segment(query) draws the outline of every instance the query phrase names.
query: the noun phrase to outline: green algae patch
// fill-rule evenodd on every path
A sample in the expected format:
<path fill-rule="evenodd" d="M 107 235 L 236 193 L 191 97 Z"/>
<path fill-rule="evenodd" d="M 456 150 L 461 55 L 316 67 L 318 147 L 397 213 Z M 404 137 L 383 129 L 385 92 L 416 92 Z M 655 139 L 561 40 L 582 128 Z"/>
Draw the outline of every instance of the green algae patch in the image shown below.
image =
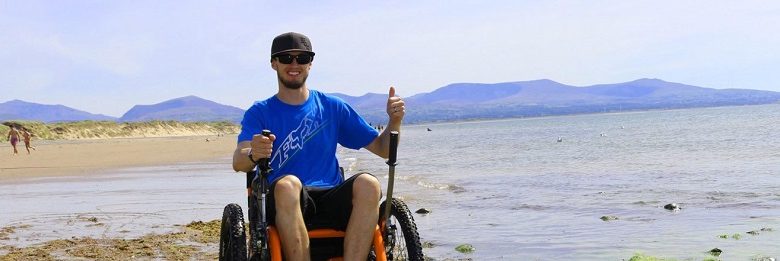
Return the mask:
<path fill-rule="evenodd" d="M 737 240 L 741 239 L 741 234 L 737 233 L 736 233 L 732 235 L 724 234 L 718 235 L 718 237 L 722 239 L 726 239 L 731 238 Z"/>
<path fill-rule="evenodd" d="M 666 259 L 650 256 L 642 254 L 636 254 L 630 258 L 629 261 L 673 261 L 673 259 Z"/>
<path fill-rule="evenodd" d="M 470 244 L 461 244 L 455 248 L 455 250 L 461 253 L 473 253 L 476 249 Z"/>

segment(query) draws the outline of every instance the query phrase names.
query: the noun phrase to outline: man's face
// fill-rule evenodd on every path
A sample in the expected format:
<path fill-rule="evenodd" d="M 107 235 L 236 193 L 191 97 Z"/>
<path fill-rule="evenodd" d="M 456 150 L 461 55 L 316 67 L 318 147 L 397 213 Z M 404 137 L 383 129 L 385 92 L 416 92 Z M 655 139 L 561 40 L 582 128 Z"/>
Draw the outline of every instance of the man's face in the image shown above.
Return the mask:
<path fill-rule="evenodd" d="M 313 57 L 304 52 L 288 52 L 277 55 L 271 59 L 272 68 L 277 71 L 277 74 L 280 84 L 289 89 L 298 89 L 304 86 L 312 63 Z M 306 60 L 307 55 L 309 58 L 307 64 L 301 64 L 297 61 Z M 285 62 L 291 62 L 288 64 Z"/>

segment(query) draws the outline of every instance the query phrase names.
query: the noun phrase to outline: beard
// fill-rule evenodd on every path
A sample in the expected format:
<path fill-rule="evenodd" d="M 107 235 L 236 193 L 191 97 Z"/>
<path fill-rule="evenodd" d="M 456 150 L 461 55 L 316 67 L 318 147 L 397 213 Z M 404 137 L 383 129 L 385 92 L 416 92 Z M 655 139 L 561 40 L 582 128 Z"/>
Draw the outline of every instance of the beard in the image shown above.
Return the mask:
<path fill-rule="evenodd" d="M 294 80 L 286 80 L 280 72 L 277 72 L 277 76 L 279 81 L 285 88 L 292 89 L 300 89 L 305 83 L 308 77 L 308 74 L 303 75 L 301 80 L 300 81 Z"/>

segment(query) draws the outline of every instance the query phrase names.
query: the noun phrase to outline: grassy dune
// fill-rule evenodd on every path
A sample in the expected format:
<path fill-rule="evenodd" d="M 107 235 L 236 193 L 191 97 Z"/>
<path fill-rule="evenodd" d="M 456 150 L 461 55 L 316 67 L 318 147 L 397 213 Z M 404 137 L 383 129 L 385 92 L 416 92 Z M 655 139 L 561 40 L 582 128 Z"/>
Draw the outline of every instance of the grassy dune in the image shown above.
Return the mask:
<path fill-rule="evenodd" d="M 35 139 L 44 140 L 67 140 L 92 139 L 147 137 L 186 136 L 205 135 L 234 134 L 240 130 L 240 126 L 230 122 L 189 122 L 167 121 L 129 122 L 120 123 L 111 121 L 86 121 L 55 123 L 45 123 L 33 121 L 5 121 L 0 126 L 0 133 L 4 141 L 11 125 L 21 126 L 29 130 L 33 133 Z"/>

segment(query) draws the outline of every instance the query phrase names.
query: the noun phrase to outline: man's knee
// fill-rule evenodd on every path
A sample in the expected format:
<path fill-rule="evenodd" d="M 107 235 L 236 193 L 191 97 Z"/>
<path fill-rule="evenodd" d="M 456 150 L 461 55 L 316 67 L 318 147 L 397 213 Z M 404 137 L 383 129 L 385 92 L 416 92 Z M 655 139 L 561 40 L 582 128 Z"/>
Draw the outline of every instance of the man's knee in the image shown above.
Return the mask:
<path fill-rule="evenodd" d="M 300 180 L 296 177 L 292 175 L 289 175 L 284 177 L 277 181 L 274 190 L 274 196 L 277 209 L 278 208 L 299 207 L 300 205 L 300 196 L 302 188 L 302 184 Z"/>
<path fill-rule="evenodd" d="M 378 202 L 381 196 L 381 189 L 380 184 L 377 178 L 372 175 L 362 174 L 355 179 L 353 186 L 353 198 L 359 200 L 369 200 L 373 202 Z"/>

